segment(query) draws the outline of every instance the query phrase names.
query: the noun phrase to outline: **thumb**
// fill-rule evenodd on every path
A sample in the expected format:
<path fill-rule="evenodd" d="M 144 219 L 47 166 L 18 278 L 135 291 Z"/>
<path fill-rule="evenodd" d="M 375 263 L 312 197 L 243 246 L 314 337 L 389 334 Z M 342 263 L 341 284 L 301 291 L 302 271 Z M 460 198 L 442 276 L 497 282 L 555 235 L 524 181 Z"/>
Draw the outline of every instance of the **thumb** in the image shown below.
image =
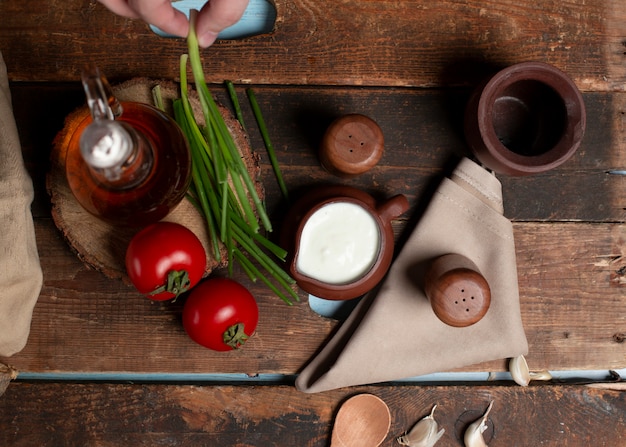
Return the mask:
<path fill-rule="evenodd" d="M 220 31 L 238 22 L 241 18 L 248 4 L 249 0 L 211 0 L 203 6 L 198 15 L 196 22 L 196 31 L 198 38 L 199 45 L 206 48 L 214 43 Z"/>

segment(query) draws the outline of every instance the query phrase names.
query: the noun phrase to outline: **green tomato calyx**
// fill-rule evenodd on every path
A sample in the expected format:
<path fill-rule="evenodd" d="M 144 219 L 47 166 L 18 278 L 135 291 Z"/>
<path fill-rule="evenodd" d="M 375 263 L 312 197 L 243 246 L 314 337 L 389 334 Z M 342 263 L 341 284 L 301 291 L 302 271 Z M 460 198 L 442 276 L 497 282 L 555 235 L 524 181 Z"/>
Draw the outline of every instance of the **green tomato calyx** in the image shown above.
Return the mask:
<path fill-rule="evenodd" d="M 166 284 L 159 287 L 150 293 L 149 295 L 155 295 L 166 292 L 172 293 L 175 299 L 181 294 L 189 290 L 191 283 L 187 270 L 172 270 L 168 272 Z"/>
<path fill-rule="evenodd" d="M 233 349 L 239 349 L 246 342 L 249 337 L 244 330 L 246 326 L 242 323 L 238 323 L 231 326 L 223 333 L 223 340 L 224 344 L 225 344 Z"/>

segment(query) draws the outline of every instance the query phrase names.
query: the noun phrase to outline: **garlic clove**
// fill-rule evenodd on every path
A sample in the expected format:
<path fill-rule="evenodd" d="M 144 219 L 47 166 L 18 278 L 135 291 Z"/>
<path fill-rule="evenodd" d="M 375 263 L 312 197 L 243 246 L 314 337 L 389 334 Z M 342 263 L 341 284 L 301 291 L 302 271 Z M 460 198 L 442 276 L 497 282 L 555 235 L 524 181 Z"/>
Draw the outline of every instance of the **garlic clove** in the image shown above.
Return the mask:
<path fill-rule="evenodd" d="M 546 370 L 542 370 L 540 371 L 530 371 L 530 379 L 532 380 L 547 381 L 552 380 L 552 376 L 550 372 Z"/>
<path fill-rule="evenodd" d="M 487 428 L 486 420 L 491 410 L 493 405 L 493 401 L 491 401 L 487 409 L 482 417 L 472 423 L 466 430 L 464 434 L 464 441 L 465 447 L 488 447 L 483 437 L 483 433 Z"/>
<path fill-rule="evenodd" d="M 435 420 L 433 414 L 438 405 L 434 405 L 429 415 L 417 422 L 409 432 L 397 438 L 399 444 L 411 447 L 433 447 L 439 439 L 443 436 L 445 429 L 438 430 L 438 424 Z"/>
<path fill-rule="evenodd" d="M 0 361 L 0 396 L 2 396 L 8 387 L 11 381 L 17 378 L 18 372 L 16 369 L 11 366 L 5 364 Z"/>
<path fill-rule="evenodd" d="M 509 364 L 509 371 L 514 381 L 521 386 L 528 386 L 531 380 L 551 380 L 552 377 L 549 371 L 545 370 L 534 372 L 530 371 L 526 360 L 524 356 L 522 355 L 510 359 Z"/>
<path fill-rule="evenodd" d="M 524 356 L 520 355 L 521 356 L 515 357 L 510 359 L 509 364 L 509 371 L 513 379 L 518 385 L 523 386 L 527 386 L 530 382 L 530 374 L 528 366 Z"/>

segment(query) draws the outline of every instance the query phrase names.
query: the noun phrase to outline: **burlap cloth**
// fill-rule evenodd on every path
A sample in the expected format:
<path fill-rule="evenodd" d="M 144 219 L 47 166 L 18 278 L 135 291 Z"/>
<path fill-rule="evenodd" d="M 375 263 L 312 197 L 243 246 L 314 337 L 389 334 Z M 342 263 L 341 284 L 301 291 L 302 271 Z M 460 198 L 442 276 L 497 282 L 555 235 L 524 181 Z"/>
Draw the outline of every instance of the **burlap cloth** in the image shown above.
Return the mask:
<path fill-rule="evenodd" d="M 13 114 L 6 67 L 0 52 L 0 235 L 0 319 L 0 357 L 9 357 L 23 349 L 26 343 L 30 330 L 32 312 L 42 287 L 42 273 L 37 250 L 33 220 L 30 207 L 34 196 L 33 185 L 24 165 L 17 129 Z"/>
<path fill-rule="evenodd" d="M 446 178 L 438 188 L 422 217 L 405 244 L 379 289 L 363 299 L 333 337 L 302 371 L 296 381 L 298 390 L 311 393 L 351 386 L 397 380 L 431 373 L 447 371 L 473 364 L 526 354 L 528 347 L 521 320 L 515 251 L 511 222 L 503 216 L 501 185 L 495 176 L 468 159 L 463 159 L 450 177 Z M 491 287 L 491 305 L 485 316 L 476 324 L 462 328 L 448 326 L 438 319 L 423 291 L 424 272 L 433 260 L 448 253 L 457 253 L 473 260 Z"/>

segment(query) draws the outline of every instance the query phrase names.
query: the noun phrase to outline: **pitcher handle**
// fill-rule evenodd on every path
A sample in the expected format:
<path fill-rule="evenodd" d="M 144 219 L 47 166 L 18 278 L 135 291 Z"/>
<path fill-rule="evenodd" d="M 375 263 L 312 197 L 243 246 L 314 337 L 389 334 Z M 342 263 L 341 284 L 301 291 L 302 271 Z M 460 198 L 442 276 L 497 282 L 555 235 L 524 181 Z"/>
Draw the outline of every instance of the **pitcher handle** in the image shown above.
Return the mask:
<path fill-rule="evenodd" d="M 382 220 L 388 222 L 398 217 L 408 210 L 409 204 L 407 198 L 403 194 L 399 194 L 394 196 L 378 207 L 377 210 L 379 213 Z"/>

